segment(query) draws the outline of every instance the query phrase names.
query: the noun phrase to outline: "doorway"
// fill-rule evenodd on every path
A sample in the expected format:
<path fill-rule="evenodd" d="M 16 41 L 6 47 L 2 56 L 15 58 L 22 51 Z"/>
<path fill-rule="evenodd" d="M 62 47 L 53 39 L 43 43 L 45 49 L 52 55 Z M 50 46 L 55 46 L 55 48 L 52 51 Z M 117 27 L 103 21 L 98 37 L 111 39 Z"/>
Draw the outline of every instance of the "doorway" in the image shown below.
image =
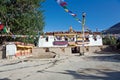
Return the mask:
<path fill-rule="evenodd" d="M 79 53 L 80 53 L 80 47 L 72 47 L 71 50 L 72 54 Z"/>

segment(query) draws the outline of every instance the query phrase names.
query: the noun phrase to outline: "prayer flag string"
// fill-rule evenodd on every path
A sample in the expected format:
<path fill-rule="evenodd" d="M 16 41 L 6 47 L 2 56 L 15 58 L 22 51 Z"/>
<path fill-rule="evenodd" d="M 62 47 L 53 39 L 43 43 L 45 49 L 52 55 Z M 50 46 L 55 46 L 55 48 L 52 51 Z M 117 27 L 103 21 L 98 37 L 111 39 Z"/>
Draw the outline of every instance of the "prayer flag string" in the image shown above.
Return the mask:
<path fill-rule="evenodd" d="M 67 3 L 63 0 L 56 0 L 56 1 L 60 6 L 64 8 L 64 10 L 72 16 L 74 16 L 72 17 L 76 19 L 74 20 L 76 20 L 80 23 L 83 23 L 81 21 L 77 16 L 77 15 L 67 8 Z"/>
<path fill-rule="evenodd" d="M 90 30 L 89 30 L 87 26 L 85 24 L 85 17 L 84 15 L 83 20 L 80 20 L 77 16 L 77 15 L 67 8 L 67 3 L 63 0 L 56 0 L 57 3 L 63 8 L 64 8 L 65 12 L 69 13 L 72 17 L 73 15 L 73 18 L 76 18 L 74 19 L 80 23 L 80 24 L 84 25 L 84 26 L 87 31 L 92 31 Z"/>

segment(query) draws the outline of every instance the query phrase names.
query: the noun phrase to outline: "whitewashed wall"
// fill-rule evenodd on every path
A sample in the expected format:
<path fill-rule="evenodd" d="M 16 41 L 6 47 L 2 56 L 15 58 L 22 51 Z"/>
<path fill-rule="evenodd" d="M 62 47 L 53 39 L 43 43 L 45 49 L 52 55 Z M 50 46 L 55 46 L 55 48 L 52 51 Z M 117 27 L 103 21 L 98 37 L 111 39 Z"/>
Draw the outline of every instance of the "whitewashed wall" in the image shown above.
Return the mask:
<path fill-rule="evenodd" d="M 6 56 L 12 55 L 16 55 L 15 54 L 17 50 L 17 48 L 15 44 L 9 44 L 7 45 L 6 46 Z"/>
<path fill-rule="evenodd" d="M 97 34 L 96 39 L 95 41 L 93 37 L 95 37 L 93 35 L 89 35 L 90 44 L 89 42 L 88 46 L 99 46 L 103 45 L 102 38 L 99 34 L 98 36 Z"/>
<path fill-rule="evenodd" d="M 39 39 L 38 47 L 67 47 L 67 45 L 61 46 L 57 46 L 53 45 L 54 40 L 54 36 L 48 36 L 48 42 L 47 42 L 45 37 L 44 39 L 41 35 Z M 85 44 L 85 46 L 102 46 L 103 44 L 102 39 L 103 38 L 99 35 L 96 36 L 96 40 L 94 40 L 94 36 L 93 35 L 89 35 L 89 40 L 90 40 L 89 44 Z M 78 45 L 81 46 L 83 45 Z"/>
<path fill-rule="evenodd" d="M 54 36 L 48 36 L 48 41 L 47 43 L 46 38 L 44 38 L 41 36 L 40 36 L 38 44 L 38 47 L 53 47 Z"/>
<path fill-rule="evenodd" d="M 61 46 L 55 45 L 53 45 L 54 40 L 54 36 L 48 36 L 48 41 L 47 43 L 46 38 L 44 38 L 41 36 L 40 36 L 38 44 L 38 47 L 67 47 L 67 45 L 61 45 L 63 46 L 59 45 Z"/>

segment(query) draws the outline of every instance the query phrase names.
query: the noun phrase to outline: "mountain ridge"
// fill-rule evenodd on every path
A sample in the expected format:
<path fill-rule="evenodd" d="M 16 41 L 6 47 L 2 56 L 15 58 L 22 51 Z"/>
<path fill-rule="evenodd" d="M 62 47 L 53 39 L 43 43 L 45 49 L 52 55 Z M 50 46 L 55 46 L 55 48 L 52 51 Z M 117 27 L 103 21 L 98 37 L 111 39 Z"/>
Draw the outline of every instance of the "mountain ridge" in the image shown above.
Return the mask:
<path fill-rule="evenodd" d="M 105 30 L 102 31 L 103 34 L 120 34 L 120 22 L 110 27 L 109 29 Z"/>

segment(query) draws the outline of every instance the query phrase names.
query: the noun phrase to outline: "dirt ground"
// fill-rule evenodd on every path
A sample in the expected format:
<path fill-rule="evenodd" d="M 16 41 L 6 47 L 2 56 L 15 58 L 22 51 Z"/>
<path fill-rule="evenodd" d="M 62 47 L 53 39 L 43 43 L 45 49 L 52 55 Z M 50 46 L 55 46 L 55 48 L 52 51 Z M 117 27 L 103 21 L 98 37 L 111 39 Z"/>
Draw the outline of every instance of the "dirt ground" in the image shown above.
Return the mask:
<path fill-rule="evenodd" d="M 78 56 L 78 54 L 70 55 L 60 55 L 55 57 L 57 58 L 51 59 L 34 59 L 30 58 L 28 59 L 20 59 L 12 60 L 14 59 L 6 60 L 0 60 L 0 80 L 120 80 L 120 54 L 90 54 L 88 53 L 82 56 Z"/>

